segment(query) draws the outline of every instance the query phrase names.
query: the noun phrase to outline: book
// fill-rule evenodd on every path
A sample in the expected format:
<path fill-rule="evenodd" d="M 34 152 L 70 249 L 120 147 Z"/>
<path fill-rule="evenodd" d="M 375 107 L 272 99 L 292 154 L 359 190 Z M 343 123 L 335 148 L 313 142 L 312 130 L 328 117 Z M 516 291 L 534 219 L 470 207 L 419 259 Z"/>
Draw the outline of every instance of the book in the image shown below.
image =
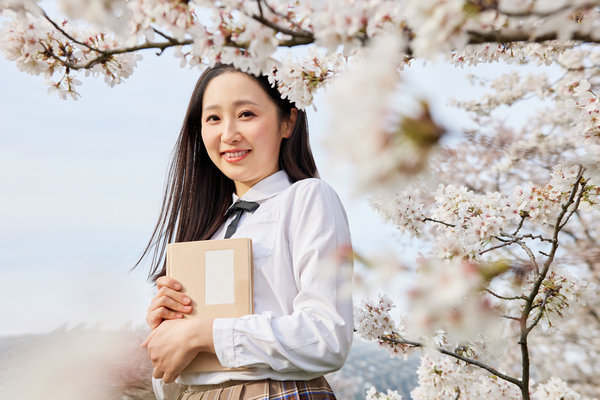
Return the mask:
<path fill-rule="evenodd" d="M 252 274 L 252 250 L 251 239 L 245 238 L 210 240 L 172 243 L 167 245 L 167 276 L 174 278 L 182 284 L 182 292 L 191 298 L 192 312 L 188 314 L 183 314 L 185 318 L 194 318 L 198 316 L 221 318 L 232 318 L 239 317 L 253 313 Z M 216 355 L 211 353 L 200 353 L 182 372 L 200 372 L 233 370 L 221 365 Z"/>

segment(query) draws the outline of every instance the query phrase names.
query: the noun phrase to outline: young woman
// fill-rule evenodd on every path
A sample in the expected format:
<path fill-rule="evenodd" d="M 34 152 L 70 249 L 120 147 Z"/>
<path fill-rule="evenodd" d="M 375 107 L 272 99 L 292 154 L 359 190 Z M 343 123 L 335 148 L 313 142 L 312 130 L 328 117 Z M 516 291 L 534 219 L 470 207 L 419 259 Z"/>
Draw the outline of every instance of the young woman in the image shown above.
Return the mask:
<path fill-rule="evenodd" d="M 340 262 L 339 255 L 351 246 L 346 214 L 335 192 L 319 178 L 309 145 L 306 114 L 284 99 L 269 83 L 266 77 L 257 77 L 243 73 L 228 65 L 218 65 L 205 71 L 195 87 L 175 150 L 167 188 L 159 220 L 144 256 L 153 251 L 151 274 L 156 281 L 158 292 L 151 302 L 146 319 L 152 331 L 144 343 L 154 367 L 154 386 L 158 398 L 168 397 L 169 384 L 177 378 L 177 384 L 186 388 L 179 399 L 277 399 L 332 399 L 336 398 L 322 375 L 339 369 L 346 359 L 352 340 L 351 262 Z M 181 284 L 165 276 L 165 247 L 168 242 L 248 237 L 252 239 L 253 253 L 254 314 L 238 318 L 182 318 L 191 311 L 190 299 L 181 293 Z M 201 351 L 215 353 L 223 366 L 242 369 L 220 372 L 182 373 L 183 368 Z M 240 200 L 250 207 L 238 217 L 227 210 L 238 207 Z M 229 227 L 236 218 L 237 230 Z"/>

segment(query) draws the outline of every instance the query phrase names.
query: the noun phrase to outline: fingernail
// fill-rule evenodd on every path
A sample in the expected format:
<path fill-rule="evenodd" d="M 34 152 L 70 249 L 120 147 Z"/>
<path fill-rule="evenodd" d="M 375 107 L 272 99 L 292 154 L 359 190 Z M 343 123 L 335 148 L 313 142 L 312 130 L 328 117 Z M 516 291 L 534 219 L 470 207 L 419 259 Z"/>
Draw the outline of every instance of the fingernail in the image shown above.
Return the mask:
<path fill-rule="evenodd" d="M 176 290 L 180 290 L 181 289 L 181 285 L 179 283 L 175 283 L 174 285 L 174 289 Z"/>
<path fill-rule="evenodd" d="M 186 303 L 192 302 L 191 301 L 191 299 L 189 297 L 185 296 L 183 298 L 183 302 Z"/>

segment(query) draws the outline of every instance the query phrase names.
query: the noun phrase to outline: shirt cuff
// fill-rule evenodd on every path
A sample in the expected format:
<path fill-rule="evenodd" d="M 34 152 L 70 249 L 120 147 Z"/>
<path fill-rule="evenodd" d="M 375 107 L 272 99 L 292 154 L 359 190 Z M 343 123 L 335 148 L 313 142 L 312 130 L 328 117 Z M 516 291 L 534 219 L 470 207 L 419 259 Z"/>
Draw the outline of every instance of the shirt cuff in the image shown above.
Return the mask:
<path fill-rule="evenodd" d="M 220 362 L 224 367 L 231 368 L 237 367 L 234 349 L 233 329 L 236 319 L 234 318 L 215 318 L 213 324 L 213 342 L 216 355 Z"/>

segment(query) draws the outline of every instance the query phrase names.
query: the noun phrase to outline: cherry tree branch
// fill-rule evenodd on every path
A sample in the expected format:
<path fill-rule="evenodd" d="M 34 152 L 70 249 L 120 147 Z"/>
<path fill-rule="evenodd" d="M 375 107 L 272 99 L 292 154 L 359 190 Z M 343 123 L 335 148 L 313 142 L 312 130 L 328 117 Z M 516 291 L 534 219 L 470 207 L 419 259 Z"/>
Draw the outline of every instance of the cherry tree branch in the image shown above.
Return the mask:
<path fill-rule="evenodd" d="M 527 214 L 525 213 L 521 213 L 521 218 L 517 227 L 511 236 L 514 237 L 516 236 L 522 227 L 527 216 Z"/>
<path fill-rule="evenodd" d="M 540 35 L 534 35 L 531 31 L 515 29 L 506 29 L 502 30 L 485 32 L 479 31 L 467 31 L 469 38 L 468 45 L 493 43 L 506 44 L 522 42 L 534 42 L 541 43 L 560 39 L 557 32 L 551 32 Z M 600 43 L 600 39 L 591 34 L 579 32 L 575 32 L 570 36 L 569 40 L 585 42 L 586 43 Z"/>
<path fill-rule="evenodd" d="M 437 223 L 450 227 L 456 227 L 456 225 L 448 223 L 438 220 L 427 217 L 425 217 L 420 221 L 425 222 L 429 221 L 432 222 Z"/>
<path fill-rule="evenodd" d="M 565 218 L 563 223 L 559 226 L 559 230 L 562 230 L 569 220 L 570 218 L 576 210 L 578 210 L 579 205 L 585 189 L 585 185 L 587 182 L 580 177 L 581 182 L 578 181 L 578 184 L 580 184 L 581 188 L 580 194 L 577 196 L 574 202 L 574 206 L 571 208 L 569 212 Z"/>
<path fill-rule="evenodd" d="M 100 49 L 76 38 L 64 29 L 57 23 L 40 7 L 40 11 L 45 19 L 59 32 L 67 39 L 73 43 L 77 44 L 84 47 L 90 51 L 99 54 L 84 63 L 73 62 L 61 57 L 54 52 L 47 46 L 42 43 L 47 55 L 61 63 L 65 67 L 74 70 L 88 69 L 97 64 L 102 64 L 106 62 L 116 55 L 130 53 L 134 53 L 142 50 L 155 49 L 160 50 L 156 55 L 160 55 L 168 48 L 193 44 L 193 39 L 178 40 L 153 27 L 152 30 L 156 33 L 168 41 L 162 42 L 147 41 L 138 45 L 108 50 Z M 261 15 L 251 15 L 250 17 L 279 33 L 285 34 L 291 36 L 291 39 L 280 41 L 279 45 L 283 47 L 293 47 L 313 43 L 315 39 L 313 34 L 305 30 L 291 30 L 276 24 L 262 16 L 262 7 L 258 8 L 261 10 Z M 240 48 L 247 48 L 246 44 L 236 42 L 228 39 L 224 46 Z M 260 7 L 261 1 L 260 0 L 258 1 Z"/>
<path fill-rule="evenodd" d="M 292 20 L 286 16 L 278 12 L 265 0 L 256 0 L 264 4 L 269 10 L 271 13 L 283 19 L 284 19 L 297 29 L 299 31 L 303 31 L 304 29 L 296 22 Z"/>
<path fill-rule="evenodd" d="M 491 290 L 487 288 L 484 289 L 484 290 L 493 296 L 500 299 L 505 300 L 527 300 L 527 297 L 523 296 L 524 295 L 518 296 L 510 296 L 512 297 L 504 296 L 500 295 Z"/>
<path fill-rule="evenodd" d="M 302 29 L 293 30 L 288 28 L 283 27 L 268 19 L 264 15 L 262 5 L 264 0 L 256 0 L 259 10 L 259 15 L 254 14 L 249 16 L 258 22 L 272 29 L 276 32 L 291 36 L 293 38 L 300 41 L 297 45 L 304 44 L 309 44 L 314 42 L 315 40 L 313 33 Z M 274 14 L 278 16 L 287 20 L 287 18 L 281 16 L 272 9 L 265 0 L 264 5 Z"/>
<path fill-rule="evenodd" d="M 578 5 L 574 7 L 568 4 L 545 12 L 539 11 L 530 10 L 521 12 L 515 12 L 499 9 L 497 9 L 498 13 L 509 17 L 518 18 L 524 18 L 532 16 L 540 17 L 545 18 L 557 15 L 565 12 L 569 12 L 573 13 L 578 11 L 592 8 L 600 5 L 600 1 L 591 1 Z"/>
<path fill-rule="evenodd" d="M 43 9 L 39 8 L 39 9 L 46 20 L 56 29 L 70 41 L 85 47 L 90 50 L 101 54 L 105 54 L 106 52 L 100 49 L 94 47 L 84 42 L 77 40 L 47 15 L 47 14 Z"/>
<path fill-rule="evenodd" d="M 159 35 L 167 40 L 171 43 L 177 43 L 177 40 L 174 38 L 153 27 L 152 30 Z"/>
<path fill-rule="evenodd" d="M 542 283 L 546 277 L 554 258 L 559 245 L 558 237 L 561 229 L 573 213 L 573 212 L 568 213 L 569 209 L 573 204 L 577 205 L 584 192 L 584 186 L 582 179 L 584 168 L 580 166 L 575 181 L 568 199 L 561 207 L 554 226 L 551 249 L 544 264 L 535 281 L 525 303 L 520 320 L 520 334 L 519 343 L 521 348 L 522 362 L 521 392 L 524 400 L 530 400 L 529 388 L 530 366 L 528 340 L 528 336 L 531 331 L 527 323 L 530 314 L 533 308 L 534 300 L 538 296 L 540 289 Z M 541 319 L 541 313 L 537 316 Z M 581 191 L 578 190 L 581 185 Z"/>
<path fill-rule="evenodd" d="M 100 55 L 86 62 L 81 64 L 68 61 L 55 54 L 50 48 L 41 43 L 48 55 L 60 62 L 64 66 L 74 70 L 88 69 L 97 64 L 102 64 L 108 61 L 116 55 L 128 53 L 133 53 L 141 50 L 154 49 L 159 49 L 161 54 L 166 49 L 170 47 L 186 45 L 193 43 L 192 39 L 191 40 L 177 41 L 175 43 L 169 42 L 146 42 L 140 45 L 100 52 Z"/>
<path fill-rule="evenodd" d="M 171 37 L 157 29 L 153 28 L 155 32 L 166 40 L 166 42 L 158 42 L 148 41 L 138 45 L 108 50 L 104 50 L 77 39 L 55 22 L 40 8 L 45 19 L 56 29 L 70 41 L 82 46 L 98 55 L 82 63 L 67 60 L 57 55 L 46 46 L 46 53 L 66 67 L 75 70 L 88 69 L 97 64 L 101 64 L 106 62 L 116 55 L 136 52 L 149 49 L 157 49 L 160 56 L 166 48 L 189 45 L 193 43 L 193 39 L 178 40 Z M 276 32 L 289 36 L 290 39 L 278 42 L 281 47 L 292 47 L 314 43 L 315 39 L 314 33 L 302 28 L 285 16 L 280 15 L 265 0 L 257 0 L 259 13 L 248 15 L 253 19 Z M 485 32 L 477 31 L 469 31 L 469 44 L 481 44 L 493 42 L 503 44 L 519 42 L 543 42 L 558 39 L 558 33 L 553 32 L 535 36 L 528 30 L 511 29 L 503 29 L 496 31 Z M 292 29 L 279 25 L 266 17 L 263 9 L 263 5 L 276 16 L 284 19 L 297 29 Z M 588 33 L 574 32 L 571 40 L 595 43 L 600 43 L 599 39 Z M 225 46 L 240 48 L 247 48 L 247 44 L 240 43 L 227 39 Z M 583 9 L 598 5 L 598 1 L 587 3 L 576 8 Z M 362 32 L 358 37 L 364 44 L 367 40 Z M 565 10 L 559 9 L 545 14 L 549 16 Z M 531 12 L 521 14 L 523 16 L 536 14 Z M 409 57 L 412 51 L 408 49 Z M 512 16 L 520 16 L 519 13 Z"/>
<path fill-rule="evenodd" d="M 502 373 L 496 369 L 482 362 L 465 356 L 452 351 L 447 350 L 441 347 L 437 347 L 434 349 L 443 354 L 452 357 L 485 370 L 501 379 L 519 386 L 521 385 L 521 381 L 508 375 Z M 424 344 L 419 342 L 407 340 L 396 334 L 393 335 L 401 338 L 399 339 L 389 336 L 383 336 L 379 338 L 380 340 L 390 342 L 390 343 L 406 345 L 413 347 L 424 347 Z"/>

